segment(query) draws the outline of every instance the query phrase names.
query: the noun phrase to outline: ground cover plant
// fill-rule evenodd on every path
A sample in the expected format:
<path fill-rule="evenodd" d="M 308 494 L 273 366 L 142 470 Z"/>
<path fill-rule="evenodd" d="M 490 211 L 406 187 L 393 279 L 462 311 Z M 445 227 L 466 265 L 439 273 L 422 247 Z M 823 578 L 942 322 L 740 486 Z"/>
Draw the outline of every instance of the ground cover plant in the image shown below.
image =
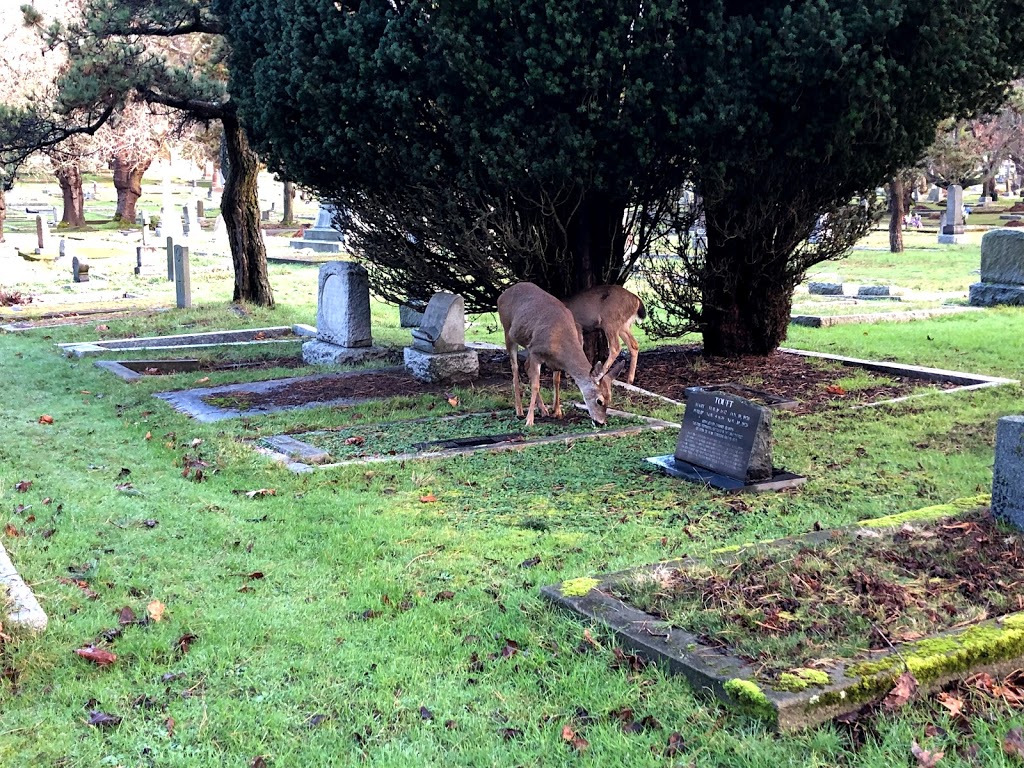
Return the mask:
<path fill-rule="evenodd" d="M 852 532 L 839 532 L 820 542 L 798 541 L 748 548 L 726 558 L 675 568 L 666 566 L 622 580 L 613 591 L 628 603 L 701 637 L 702 641 L 750 661 L 759 671 L 759 677 L 781 689 L 805 688 L 787 672 L 793 668 L 822 668 L 837 660 L 870 661 L 873 652 L 888 651 L 892 646 L 1024 609 L 1024 538 L 1019 530 L 995 520 L 987 508 L 930 520 L 907 522 L 891 531 L 865 527 Z"/>
<path fill-rule="evenodd" d="M 266 378 L 268 371 L 184 373 L 123 383 L 84 360 L 61 358 L 54 342 L 310 322 L 315 315 L 315 268 L 271 264 L 277 309 L 232 309 L 230 273 L 195 274 L 195 308 L 0 335 L 0 504 L 3 544 L 50 614 L 50 628 L 38 638 L 9 631 L 0 643 L 0 764 L 15 766 L 386 766 L 575 765 L 800 767 L 920 765 L 911 749 L 945 753 L 939 766 L 1014 768 L 1024 716 L 1013 698 L 1013 680 L 980 680 L 946 692 L 963 704 L 956 712 L 937 698 L 917 698 L 900 708 L 786 737 L 708 701 L 678 678 L 618 647 L 609 633 L 551 610 L 537 595 L 541 584 L 683 556 L 705 557 L 716 549 L 842 525 L 989 490 L 996 418 L 1022 410 L 1019 386 L 931 397 L 868 410 L 835 409 L 775 419 L 776 463 L 808 477 L 806 486 L 784 494 L 733 496 L 679 483 L 644 465 L 643 457 L 672 452 L 676 435 L 666 431 L 430 462 L 408 462 L 295 475 L 253 453 L 248 442 L 261 435 L 454 413 L 442 393 L 341 409 L 322 408 L 198 424 L 152 397 L 156 391 Z M 1021 309 L 1002 309 L 908 324 L 790 330 L 790 346 L 1019 378 L 1024 375 Z M 397 346 L 409 340 L 392 307 L 374 304 L 374 339 Z M 481 317 L 468 333 L 473 340 L 500 341 L 495 321 Z M 91 647 L 117 657 L 103 666 L 74 651 Z M 934 255 L 910 253 L 906 257 L 925 268 Z"/>

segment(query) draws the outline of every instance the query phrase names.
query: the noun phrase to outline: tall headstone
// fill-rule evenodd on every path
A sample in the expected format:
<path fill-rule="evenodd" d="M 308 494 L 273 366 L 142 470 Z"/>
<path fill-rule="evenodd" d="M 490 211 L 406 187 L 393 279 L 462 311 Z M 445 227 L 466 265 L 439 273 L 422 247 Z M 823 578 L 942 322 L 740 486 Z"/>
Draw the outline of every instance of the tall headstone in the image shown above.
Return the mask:
<path fill-rule="evenodd" d="M 1001 228 L 992 230 L 983 235 L 981 243 L 981 257 L 980 282 L 970 285 L 969 303 L 974 306 L 1012 305 L 1019 306 L 1024 305 L 1024 232 L 1014 228 Z"/>
<path fill-rule="evenodd" d="M 950 185 L 947 191 L 947 203 L 945 221 L 938 236 L 938 243 L 943 244 L 955 244 L 964 242 L 963 197 L 963 189 L 958 185 Z"/>
<path fill-rule="evenodd" d="M 333 206 L 320 202 L 317 217 L 313 227 L 305 229 L 301 238 L 293 238 L 290 242 L 291 247 L 299 249 L 307 248 L 318 252 L 329 253 L 340 253 L 343 236 L 333 225 L 335 210 Z"/>
<path fill-rule="evenodd" d="M 992 492 L 992 511 L 994 516 L 1024 530 L 1024 415 L 1002 417 L 998 420 L 996 434 L 995 459 Z"/>
<path fill-rule="evenodd" d="M 49 234 L 49 228 L 46 220 L 40 215 L 36 215 L 36 223 L 37 245 L 35 252 L 37 254 L 41 254 L 45 252 L 48 246 Z"/>
<path fill-rule="evenodd" d="M 412 345 L 404 350 L 405 366 L 413 376 L 419 380 L 430 383 L 473 379 L 479 375 L 479 356 L 477 351 L 465 346 L 465 319 L 464 300 L 461 295 L 444 292 L 434 294 L 424 310 L 423 319 L 419 327 L 412 330 Z"/>
<path fill-rule="evenodd" d="M 303 361 L 312 364 L 346 364 L 384 356 L 387 351 L 372 345 L 371 319 L 368 275 L 365 268 L 353 262 L 335 261 L 321 265 L 319 273 L 317 321 L 317 338 L 303 344 Z"/>
<path fill-rule="evenodd" d="M 181 308 L 188 308 L 192 307 L 190 276 L 189 251 L 188 247 L 177 245 L 173 248 L 175 291 L 176 295 L 176 307 Z"/>
<path fill-rule="evenodd" d="M 167 281 L 174 281 L 175 277 L 174 244 L 172 237 L 168 236 L 166 239 L 167 274 Z"/>
<path fill-rule="evenodd" d="M 183 222 L 183 234 L 186 238 L 190 235 L 192 223 L 189 206 L 187 205 L 182 206 Z"/>
<path fill-rule="evenodd" d="M 675 451 L 671 456 L 653 457 L 646 459 L 673 476 L 727 490 L 778 490 L 802 484 L 805 478 L 775 469 L 772 460 L 771 410 L 746 399 L 726 392 L 695 388 L 687 390 L 687 404 Z"/>

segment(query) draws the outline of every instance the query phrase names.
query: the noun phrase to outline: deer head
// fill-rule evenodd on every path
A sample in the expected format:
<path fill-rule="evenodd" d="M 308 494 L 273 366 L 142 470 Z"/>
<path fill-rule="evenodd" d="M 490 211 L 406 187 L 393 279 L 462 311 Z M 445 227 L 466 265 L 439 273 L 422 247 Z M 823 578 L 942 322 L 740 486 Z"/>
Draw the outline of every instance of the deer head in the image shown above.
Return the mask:
<path fill-rule="evenodd" d="M 577 382 L 583 395 L 589 415 L 596 426 L 604 426 L 607 419 L 607 409 L 610 405 L 612 400 L 612 384 L 624 368 L 626 361 L 621 359 L 605 372 L 603 364 L 599 361 L 594 364 L 588 380 L 584 382 Z"/>

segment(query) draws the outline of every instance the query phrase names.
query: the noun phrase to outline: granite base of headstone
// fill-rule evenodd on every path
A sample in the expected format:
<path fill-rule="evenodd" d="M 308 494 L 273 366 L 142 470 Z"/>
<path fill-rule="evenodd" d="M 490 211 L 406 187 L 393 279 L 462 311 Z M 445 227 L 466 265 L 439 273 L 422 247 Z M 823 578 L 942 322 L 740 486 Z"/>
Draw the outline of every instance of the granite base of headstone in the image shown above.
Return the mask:
<path fill-rule="evenodd" d="M 333 228 L 334 207 L 321 203 L 318 210 L 318 214 L 313 227 L 305 229 L 301 238 L 294 238 L 290 240 L 290 247 L 298 249 L 310 249 L 320 253 L 340 253 L 343 240 L 341 232 Z"/>
<path fill-rule="evenodd" d="M 808 291 L 810 295 L 839 296 L 843 295 L 843 283 L 819 282 L 810 282 L 808 285 Z"/>
<path fill-rule="evenodd" d="M 405 348 L 403 354 L 405 366 L 413 377 L 425 383 L 435 383 L 471 380 L 479 376 L 479 353 L 465 345 L 465 319 L 464 300 L 461 295 L 438 291 L 426 305 L 420 325 L 412 330 L 413 341 L 411 346 Z"/>
<path fill-rule="evenodd" d="M 328 262 L 320 266 L 318 288 L 317 338 L 303 344 L 303 360 L 310 365 L 343 365 L 384 358 L 393 354 L 391 349 L 373 346 L 372 339 L 368 275 L 364 267 L 352 262 Z"/>
<path fill-rule="evenodd" d="M 1024 531 L 1024 415 L 1001 417 L 997 423 L 991 509 L 995 517 Z"/>
<path fill-rule="evenodd" d="M 425 302 L 411 300 L 399 305 L 399 312 L 400 326 L 403 328 L 415 328 L 420 326 L 426 306 Z"/>
<path fill-rule="evenodd" d="M 1024 231 L 1011 228 L 1001 228 L 988 231 L 981 239 L 981 256 L 980 282 L 970 285 L 969 300 L 970 305 L 983 307 L 1001 305 L 1024 306 Z"/>
<path fill-rule="evenodd" d="M 675 451 L 672 455 L 650 457 L 645 460 L 674 477 L 728 491 L 775 491 L 802 485 L 807 478 L 773 467 L 772 455 L 771 410 L 749 400 L 724 392 L 692 388 L 687 390 L 687 404 Z"/>

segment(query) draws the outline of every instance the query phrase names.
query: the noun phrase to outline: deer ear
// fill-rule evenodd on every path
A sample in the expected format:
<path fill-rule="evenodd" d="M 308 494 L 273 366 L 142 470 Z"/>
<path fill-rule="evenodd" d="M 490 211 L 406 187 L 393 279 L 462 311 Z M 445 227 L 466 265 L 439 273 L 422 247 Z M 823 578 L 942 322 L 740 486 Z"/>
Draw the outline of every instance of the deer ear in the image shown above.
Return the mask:
<path fill-rule="evenodd" d="M 599 379 L 600 375 L 603 368 L 603 361 L 596 361 L 593 365 L 590 375 L 592 379 Z"/>
<path fill-rule="evenodd" d="M 627 361 L 623 358 L 619 358 L 610 368 L 603 378 L 607 378 L 611 380 L 617 379 L 625 367 Z"/>

